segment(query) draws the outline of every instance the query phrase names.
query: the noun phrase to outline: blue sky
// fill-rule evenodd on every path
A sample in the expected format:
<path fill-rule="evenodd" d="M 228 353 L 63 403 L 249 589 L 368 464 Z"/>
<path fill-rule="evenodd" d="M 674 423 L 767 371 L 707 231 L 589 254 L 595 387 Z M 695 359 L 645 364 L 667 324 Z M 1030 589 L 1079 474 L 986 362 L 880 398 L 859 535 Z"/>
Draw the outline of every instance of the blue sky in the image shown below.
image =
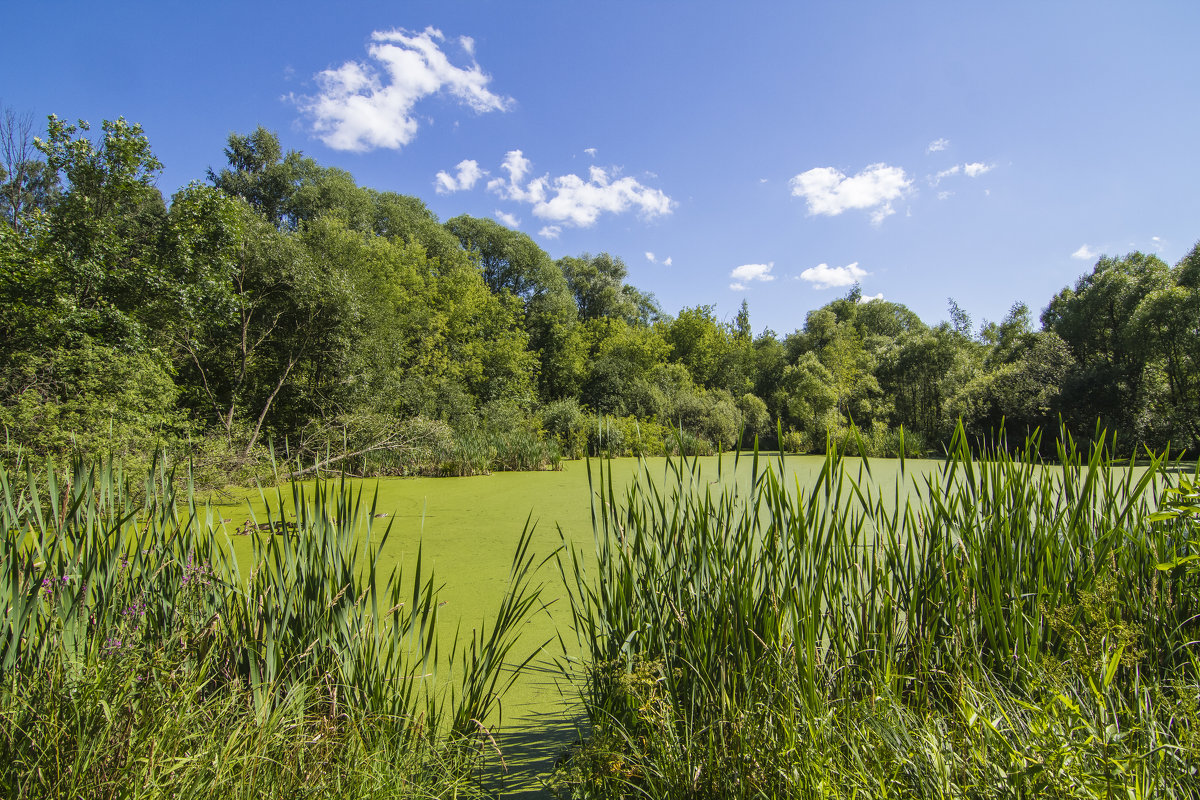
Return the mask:
<path fill-rule="evenodd" d="M 222 163 L 226 136 L 262 125 L 278 132 L 284 145 L 354 174 L 361 185 L 420 196 L 442 220 L 461 213 L 496 218 L 529 234 L 554 257 L 606 251 L 625 259 L 633 284 L 654 292 L 667 312 L 706 303 L 727 320 L 748 299 L 754 328 L 787 333 L 801 326 L 806 312 L 844 294 L 857 278 L 864 294 L 904 303 L 930 323 L 943 319 L 951 296 L 978 321 L 1000 319 L 1017 300 L 1039 312 L 1056 292 L 1090 269 L 1099 253 L 1154 252 L 1173 265 L 1200 237 L 1197 153 L 1200 83 L 1193 39 L 1200 28 L 1200 4 L 1075 2 L 579 3 L 574 2 L 94 3 L 43 1 L 9 6 L 0 102 L 20 112 L 99 122 L 119 115 L 142 124 L 165 167 L 159 186 L 168 195 Z"/>

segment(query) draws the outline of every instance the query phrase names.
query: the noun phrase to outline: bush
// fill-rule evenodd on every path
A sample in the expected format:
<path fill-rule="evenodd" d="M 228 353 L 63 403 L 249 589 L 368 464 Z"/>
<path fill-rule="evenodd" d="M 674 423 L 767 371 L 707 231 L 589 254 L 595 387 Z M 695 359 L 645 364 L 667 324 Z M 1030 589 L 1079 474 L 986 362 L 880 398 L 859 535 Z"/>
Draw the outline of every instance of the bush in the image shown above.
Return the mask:
<path fill-rule="evenodd" d="M 583 410 L 575 398 L 568 398 L 547 404 L 540 411 L 540 423 L 547 436 L 558 444 L 559 452 L 566 458 L 578 459 L 586 456 L 590 421 L 589 417 Z"/>
<path fill-rule="evenodd" d="M 669 442 L 670 432 L 654 419 L 639 419 L 633 416 L 617 417 L 606 416 L 597 418 L 589 431 L 588 450 L 594 455 L 603 455 L 611 457 L 625 457 L 630 456 L 645 457 L 662 455 L 666 450 L 665 442 Z"/>
<path fill-rule="evenodd" d="M 830 438 L 836 445 L 839 452 L 848 455 L 865 455 L 869 457 L 919 457 L 925 454 L 923 439 L 917 434 L 898 428 L 889 428 L 882 421 L 876 420 L 864 431 L 852 423 L 848 428 L 841 429 L 835 434 L 831 434 Z"/>
<path fill-rule="evenodd" d="M 806 432 L 793 429 L 788 429 L 784 431 L 780 444 L 780 448 L 784 453 L 805 454 L 811 451 L 810 437 Z"/>

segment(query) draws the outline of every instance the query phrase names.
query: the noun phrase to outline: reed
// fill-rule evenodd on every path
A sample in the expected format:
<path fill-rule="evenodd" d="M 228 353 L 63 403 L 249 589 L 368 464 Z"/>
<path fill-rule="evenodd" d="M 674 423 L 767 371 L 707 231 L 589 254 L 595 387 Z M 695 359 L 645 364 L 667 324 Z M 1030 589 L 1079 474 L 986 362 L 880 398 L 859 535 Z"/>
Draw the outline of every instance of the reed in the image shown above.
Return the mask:
<path fill-rule="evenodd" d="M 585 698 L 594 734 L 558 774 L 559 786 L 576 796 L 714 797 L 997 796 L 1196 796 L 1199 751 L 1200 573 L 1189 571 L 1196 548 L 1190 517 L 1157 513 L 1177 481 L 1177 465 L 1159 455 L 1140 465 L 1115 460 L 1103 439 L 1083 453 L 1064 434 L 1052 462 L 1041 461 L 1036 437 L 1013 449 L 1003 442 L 973 453 L 960 429 L 942 467 L 912 491 L 873 484 L 867 458 L 850 463 L 832 441 L 814 486 L 788 485 L 780 462 L 752 457 L 748 489 L 731 480 L 714 487 L 696 459 L 675 458 L 662 485 L 643 476 L 619 494 L 602 464 L 593 477 L 595 559 L 576 553 L 562 564 L 586 672 Z"/>
<path fill-rule="evenodd" d="M 93 466 L 76 462 L 64 481 L 51 465 L 42 478 L 28 473 L 19 492 L 0 469 L 0 602 L 5 610 L 0 635 L 0 786 L 7 797 L 280 796 L 294 791 L 308 797 L 415 797 L 480 794 L 479 766 L 501 694 L 513 679 L 512 662 L 522 622 L 539 603 L 527 528 L 513 561 L 512 582 L 495 621 L 462 640 L 439 635 L 437 583 L 418 555 L 412 568 L 380 571 L 378 556 L 392 529 L 375 529 L 375 499 L 341 481 L 283 486 L 264 498 L 266 519 L 251 519 L 252 563 L 240 565 L 210 510 L 198 504 L 190 491 L 177 496 L 174 476 L 157 467 L 137 492 L 113 464 Z"/>

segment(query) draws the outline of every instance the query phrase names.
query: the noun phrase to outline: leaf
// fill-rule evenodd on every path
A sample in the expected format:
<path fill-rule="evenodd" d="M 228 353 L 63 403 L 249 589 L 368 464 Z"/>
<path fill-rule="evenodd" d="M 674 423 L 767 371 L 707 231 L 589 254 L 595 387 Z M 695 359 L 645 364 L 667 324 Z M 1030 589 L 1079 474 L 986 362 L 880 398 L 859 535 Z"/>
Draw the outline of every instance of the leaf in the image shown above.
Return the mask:
<path fill-rule="evenodd" d="M 1103 688 L 1107 689 L 1110 685 L 1120 664 L 1121 657 L 1126 644 L 1121 643 L 1111 655 L 1105 671 L 1103 682 Z"/>

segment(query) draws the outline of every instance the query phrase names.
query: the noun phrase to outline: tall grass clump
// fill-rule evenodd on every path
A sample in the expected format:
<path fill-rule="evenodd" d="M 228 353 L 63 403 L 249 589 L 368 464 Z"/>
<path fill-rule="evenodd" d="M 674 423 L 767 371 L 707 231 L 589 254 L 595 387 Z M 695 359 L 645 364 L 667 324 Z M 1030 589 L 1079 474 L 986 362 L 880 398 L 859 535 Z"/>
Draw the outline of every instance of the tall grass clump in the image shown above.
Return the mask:
<path fill-rule="evenodd" d="M 343 482 L 292 485 L 266 497 L 267 519 L 247 523 L 253 539 L 251 563 L 239 564 L 216 519 L 189 494 L 176 496 L 173 476 L 157 468 L 136 492 L 113 465 L 76 463 L 64 481 L 51 465 L 44 478 L 29 473 L 19 491 L 0 469 L 0 787 L 5 797 L 387 797 L 470 796 L 480 790 L 478 769 L 500 696 L 513 677 L 510 662 L 519 627 L 537 602 L 538 590 L 529 586 L 531 563 L 526 533 L 513 563 L 512 582 L 493 625 L 442 652 L 438 634 L 436 581 L 418 558 L 410 570 L 380 570 L 378 556 L 391 531 L 374 529 L 375 502 Z"/>
<path fill-rule="evenodd" d="M 751 461 L 749 482 L 714 482 L 695 459 L 672 459 L 662 483 L 642 476 L 620 494 L 603 468 L 594 484 L 595 567 L 577 552 L 564 568 L 583 655 L 584 697 L 591 724 L 590 738 L 567 758 L 554 780 L 574 797 L 1195 797 L 1200 790 L 1200 575 L 1193 569 L 1197 538 L 1188 512 L 1159 513 L 1179 479 L 1165 456 L 1141 466 L 1114 461 L 1103 442 L 1082 453 L 1064 435 L 1054 461 L 1039 460 L 1036 438 L 1013 454 L 1002 444 L 973 454 L 960 430 L 944 463 L 909 491 L 903 471 L 895 486 L 878 487 L 870 479 L 870 460 L 844 460 L 833 442 L 814 486 L 787 481 L 781 462 Z"/>

